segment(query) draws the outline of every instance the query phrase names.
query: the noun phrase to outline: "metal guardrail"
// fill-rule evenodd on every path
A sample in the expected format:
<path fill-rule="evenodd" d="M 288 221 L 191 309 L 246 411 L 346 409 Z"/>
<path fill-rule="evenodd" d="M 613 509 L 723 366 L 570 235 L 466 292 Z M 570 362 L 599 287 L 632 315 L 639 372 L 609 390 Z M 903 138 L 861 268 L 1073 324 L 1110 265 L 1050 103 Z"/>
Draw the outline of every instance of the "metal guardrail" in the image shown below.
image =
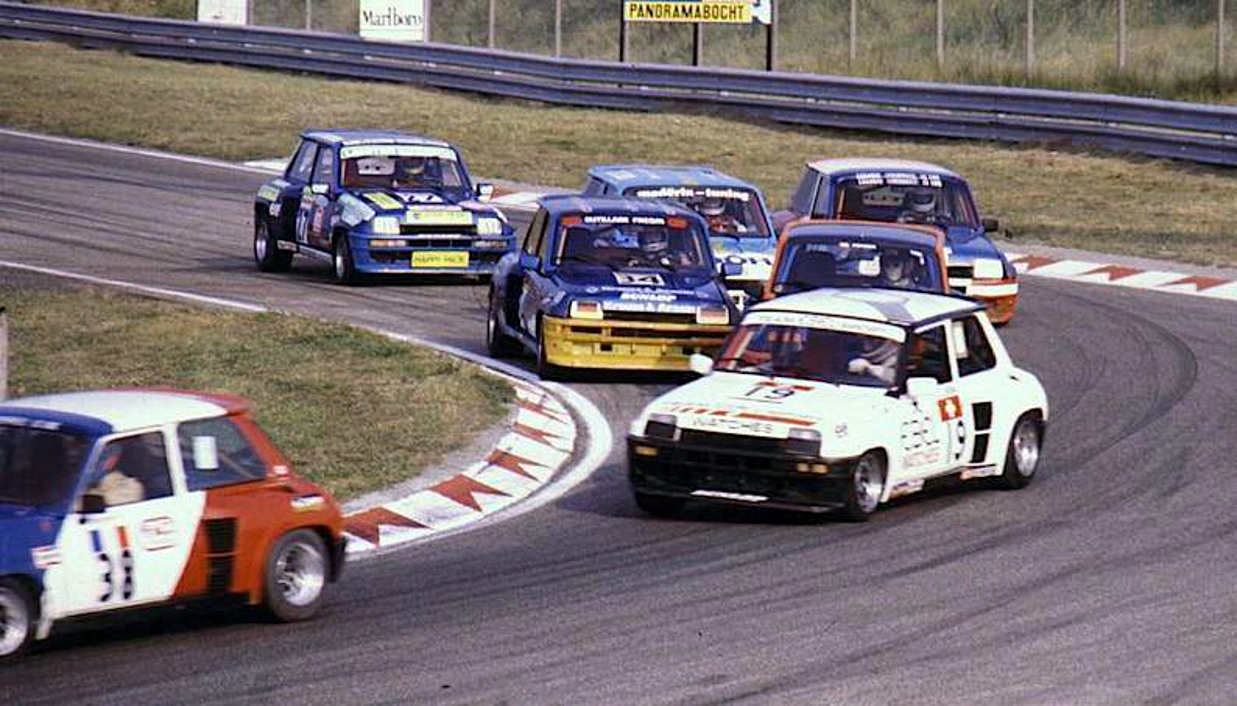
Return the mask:
<path fill-rule="evenodd" d="M 140 55 L 399 82 L 579 106 L 653 111 L 679 107 L 718 109 L 788 123 L 895 133 L 1018 142 L 1052 142 L 1237 167 L 1237 108 L 1086 93 L 833 77 L 788 73 L 575 60 L 439 44 L 403 44 L 369 41 L 348 35 L 143 18 L 20 4 L 0 0 L 0 37 L 67 42 L 81 47 L 120 49 Z"/>

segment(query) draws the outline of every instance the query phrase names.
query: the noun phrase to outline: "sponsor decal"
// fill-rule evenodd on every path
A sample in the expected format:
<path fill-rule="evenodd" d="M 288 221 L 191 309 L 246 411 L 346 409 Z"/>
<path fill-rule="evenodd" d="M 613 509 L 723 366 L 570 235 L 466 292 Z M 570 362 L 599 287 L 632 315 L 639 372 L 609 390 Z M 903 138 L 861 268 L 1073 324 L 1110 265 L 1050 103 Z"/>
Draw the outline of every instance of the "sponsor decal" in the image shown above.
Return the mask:
<path fill-rule="evenodd" d="M 655 273 L 639 273 L 617 272 L 613 274 L 618 285 L 643 286 L 653 286 L 658 287 L 665 286 L 665 281 L 661 274 Z"/>
<path fill-rule="evenodd" d="M 684 403 L 668 405 L 666 412 L 679 416 L 679 426 L 688 428 L 780 438 L 786 438 L 788 434 L 785 426 L 812 427 L 813 421 L 794 417 L 757 412 L 732 410 Z"/>
<path fill-rule="evenodd" d="M 788 326 L 811 328 L 858 334 L 889 339 L 900 343 L 905 340 L 906 330 L 894 325 L 864 320 L 818 314 L 771 311 L 755 311 L 744 317 L 741 325 L 765 325 Z"/>
<path fill-rule="evenodd" d="M 416 225 L 463 226 L 473 225 L 473 215 L 470 211 L 458 210 L 441 210 L 417 209 L 407 211 L 403 219 L 405 224 Z"/>
<path fill-rule="evenodd" d="M 257 195 L 259 199 L 270 201 L 274 201 L 278 199 L 279 193 L 279 189 L 269 184 L 267 185 L 263 185 L 258 191 Z"/>
<path fill-rule="evenodd" d="M 940 175 L 902 172 L 863 172 L 855 175 L 855 181 L 861 186 L 879 186 L 883 185 L 898 186 L 925 186 L 939 188 L 943 185 Z"/>
<path fill-rule="evenodd" d="M 444 159 L 456 161 L 456 153 L 451 148 L 439 146 L 415 144 L 357 144 L 341 147 L 340 152 L 340 159 L 346 159 L 381 156 L 396 157 L 423 157 Z"/>
<path fill-rule="evenodd" d="M 732 500 L 744 502 L 761 502 L 769 500 L 767 496 L 720 491 L 699 489 L 692 492 L 692 496 L 715 498 Z"/>
<path fill-rule="evenodd" d="M 58 548 L 54 546 L 43 546 L 30 549 L 32 561 L 36 569 L 42 570 L 61 564 L 62 558 Z"/>
<path fill-rule="evenodd" d="M 708 198 L 738 200 L 747 203 L 751 198 L 751 192 L 729 188 L 691 187 L 685 186 L 675 186 L 673 187 L 660 187 L 637 189 L 635 195 L 641 198 L 666 199 Z"/>
<path fill-rule="evenodd" d="M 625 300 L 629 300 L 651 302 L 672 302 L 677 300 L 677 295 L 661 292 L 635 291 L 621 291 L 620 299 Z"/>
<path fill-rule="evenodd" d="M 964 469 L 959 475 L 960 479 L 965 480 L 976 478 L 989 477 L 999 475 L 1001 471 L 998 466 L 992 465 L 981 466 Z"/>
<path fill-rule="evenodd" d="M 810 386 L 790 383 L 780 383 L 773 381 L 760 381 L 745 392 L 736 396 L 736 399 L 742 399 L 773 403 L 777 404 L 783 402 L 797 393 L 812 391 L 816 388 Z"/>
<path fill-rule="evenodd" d="M 650 216 L 638 215 L 634 216 L 624 215 L 583 215 L 581 221 L 586 224 L 617 225 L 625 225 L 629 224 L 636 225 L 664 226 L 667 222 L 665 218 L 660 216 Z M 567 217 L 561 220 L 567 220 Z"/>
<path fill-rule="evenodd" d="M 898 484 L 891 489 L 890 494 L 891 499 L 897 497 L 906 495 L 921 491 L 924 486 L 924 480 L 920 479 L 906 481 Z"/>
<path fill-rule="evenodd" d="M 146 551 L 156 551 L 173 547 L 176 541 L 177 533 L 175 522 L 171 517 L 163 516 L 143 520 L 139 528 L 139 542 Z"/>
<path fill-rule="evenodd" d="M 388 194 L 380 192 L 365 193 L 365 196 L 368 200 L 379 208 L 385 210 L 391 210 L 403 208 L 403 203 L 397 199 Z"/>
<path fill-rule="evenodd" d="M 947 422 L 962 417 L 963 411 L 961 402 L 959 396 L 955 394 L 943 398 L 937 401 L 940 419 Z"/>

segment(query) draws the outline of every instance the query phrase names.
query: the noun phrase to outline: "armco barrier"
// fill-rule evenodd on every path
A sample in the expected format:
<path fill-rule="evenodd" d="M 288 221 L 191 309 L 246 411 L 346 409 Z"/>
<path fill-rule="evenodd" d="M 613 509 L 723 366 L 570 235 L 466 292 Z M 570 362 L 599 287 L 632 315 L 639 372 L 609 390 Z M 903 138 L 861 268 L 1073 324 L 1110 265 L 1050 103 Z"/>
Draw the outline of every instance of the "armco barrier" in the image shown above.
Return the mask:
<path fill-rule="evenodd" d="M 79 46 L 116 48 L 142 55 L 401 82 L 572 105 L 653 111 L 678 106 L 710 107 L 790 123 L 906 134 L 1024 142 L 1057 142 L 1221 165 L 1237 165 L 1237 108 L 1074 92 L 832 77 L 803 74 L 559 59 L 519 53 L 436 44 L 401 44 L 369 41 L 346 35 L 132 17 L 21 4 L 0 0 L 0 37 L 68 42 Z"/>

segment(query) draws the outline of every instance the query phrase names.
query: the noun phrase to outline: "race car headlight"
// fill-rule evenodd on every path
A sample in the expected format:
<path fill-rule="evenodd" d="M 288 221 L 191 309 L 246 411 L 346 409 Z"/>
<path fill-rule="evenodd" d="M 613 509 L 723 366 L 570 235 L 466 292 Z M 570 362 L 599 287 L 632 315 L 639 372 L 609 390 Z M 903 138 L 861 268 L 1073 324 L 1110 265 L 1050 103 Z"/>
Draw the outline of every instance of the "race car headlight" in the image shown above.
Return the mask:
<path fill-rule="evenodd" d="M 371 231 L 376 234 L 389 235 L 398 235 L 400 232 L 400 223 L 398 218 L 390 216 L 380 216 L 373 219 L 371 223 Z"/>
<path fill-rule="evenodd" d="M 984 258 L 975 260 L 973 264 L 973 277 L 976 279 L 1003 279 L 1005 275 L 1004 267 L 1001 261 L 994 259 Z"/>
<path fill-rule="evenodd" d="M 367 242 L 371 248 L 399 248 L 407 246 L 407 241 L 402 239 L 371 239 Z"/>
<path fill-rule="evenodd" d="M 786 451 L 790 453 L 815 456 L 819 455 L 821 438 L 819 432 L 814 429 L 790 429 L 786 444 Z"/>
<path fill-rule="evenodd" d="M 674 439 L 677 431 L 677 421 L 675 415 L 655 413 L 650 415 L 645 425 L 644 435 L 649 438 Z"/>
<path fill-rule="evenodd" d="M 703 306 L 698 309 L 696 318 L 698 324 L 707 325 L 725 325 L 730 323 L 730 317 L 729 312 L 725 307 L 719 306 Z"/>
<path fill-rule="evenodd" d="M 477 220 L 476 225 L 476 231 L 478 235 L 497 235 L 501 234 L 503 230 L 502 223 L 498 218 L 490 217 L 482 217 Z"/>
<path fill-rule="evenodd" d="M 508 239 L 478 239 L 473 242 L 474 248 L 483 249 L 501 250 L 506 248 L 508 243 Z"/>
<path fill-rule="evenodd" d="M 600 320 L 604 317 L 600 302 L 591 300 L 576 300 L 571 303 L 570 308 L 570 314 L 571 318 L 595 320 Z"/>

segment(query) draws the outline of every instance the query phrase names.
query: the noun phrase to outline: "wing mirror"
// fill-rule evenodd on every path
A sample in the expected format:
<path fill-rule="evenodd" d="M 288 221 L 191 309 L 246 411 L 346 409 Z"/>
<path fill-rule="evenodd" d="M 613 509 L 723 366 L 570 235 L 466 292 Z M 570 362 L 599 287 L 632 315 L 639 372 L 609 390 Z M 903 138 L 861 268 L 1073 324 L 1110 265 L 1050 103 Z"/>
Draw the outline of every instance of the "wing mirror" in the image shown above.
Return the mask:
<path fill-rule="evenodd" d="M 704 376 L 709 374 L 713 371 L 714 361 L 709 356 L 698 353 L 694 353 L 689 358 L 689 366 L 691 370 L 699 375 Z"/>
<path fill-rule="evenodd" d="M 994 233 L 999 230 L 999 222 L 997 219 L 989 218 L 981 219 L 981 225 L 985 232 Z"/>
<path fill-rule="evenodd" d="M 930 398 L 937 392 L 940 385 L 936 379 L 928 377 L 913 377 L 906 380 L 906 388 L 907 396 L 917 400 Z"/>
<path fill-rule="evenodd" d="M 494 185 L 491 183 L 478 183 L 476 186 L 477 200 L 482 201 L 487 201 L 492 198 L 494 191 Z"/>
<path fill-rule="evenodd" d="M 319 195 L 324 195 L 329 193 L 330 188 L 328 184 L 322 183 L 316 183 L 311 185 L 311 189 L 312 193 Z"/>

